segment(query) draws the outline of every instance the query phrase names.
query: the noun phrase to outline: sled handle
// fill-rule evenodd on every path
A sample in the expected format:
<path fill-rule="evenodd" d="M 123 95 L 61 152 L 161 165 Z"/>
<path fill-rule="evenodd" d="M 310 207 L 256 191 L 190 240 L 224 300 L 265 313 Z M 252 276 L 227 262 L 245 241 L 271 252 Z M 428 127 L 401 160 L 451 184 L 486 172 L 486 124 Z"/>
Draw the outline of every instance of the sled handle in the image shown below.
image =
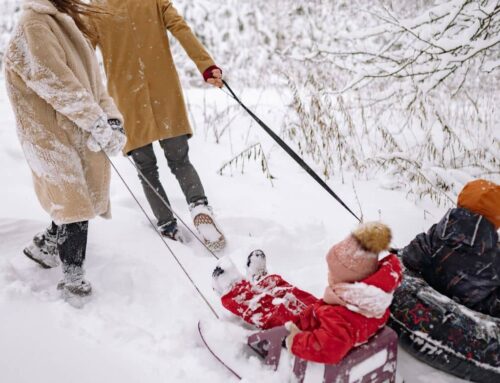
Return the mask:
<path fill-rule="evenodd" d="M 264 363 L 269 366 L 273 366 L 275 371 L 279 364 L 281 354 L 282 342 L 289 334 L 288 328 L 287 330 L 285 326 L 280 326 L 251 335 L 248 339 L 248 343 L 249 347 L 262 357 L 264 358 Z"/>

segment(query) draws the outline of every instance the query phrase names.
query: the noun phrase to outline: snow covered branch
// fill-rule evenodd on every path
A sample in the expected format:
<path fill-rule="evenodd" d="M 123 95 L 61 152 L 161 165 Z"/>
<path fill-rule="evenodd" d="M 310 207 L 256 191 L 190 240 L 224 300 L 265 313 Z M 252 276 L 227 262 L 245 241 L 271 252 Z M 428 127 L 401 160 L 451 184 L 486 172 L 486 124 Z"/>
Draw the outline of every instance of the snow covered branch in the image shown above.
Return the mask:
<path fill-rule="evenodd" d="M 398 18 L 390 7 L 382 4 L 379 13 L 372 13 L 382 22 L 378 26 L 351 34 L 350 39 L 358 49 L 344 52 L 334 52 L 321 48 L 317 50 L 317 55 L 332 56 L 334 60 L 348 60 L 356 73 L 353 79 L 342 88 L 341 92 L 366 86 L 374 79 L 410 80 L 416 92 L 425 94 L 435 89 L 446 80 L 455 75 L 461 76 L 458 88 L 466 81 L 473 67 L 482 72 L 492 72 L 500 66 L 500 2 L 496 0 L 451 0 L 424 11 L 419 17 L 403 19 Z"/>

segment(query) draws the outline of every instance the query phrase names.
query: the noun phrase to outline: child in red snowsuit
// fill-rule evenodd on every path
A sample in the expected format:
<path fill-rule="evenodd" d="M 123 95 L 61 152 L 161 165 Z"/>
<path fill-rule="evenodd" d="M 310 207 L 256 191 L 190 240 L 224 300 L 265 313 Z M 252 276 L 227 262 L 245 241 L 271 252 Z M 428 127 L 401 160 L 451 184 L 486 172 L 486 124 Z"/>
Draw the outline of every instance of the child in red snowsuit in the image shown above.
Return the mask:
<path fill-rule="evenodd" d="M 213 274 L 214 290 L 219 293 L 224 307 L 247 322 L 261 329 L 265 329 L 285 325 L 291 331 L 286 341 L 288 349 L 295 355 L 309 361 L 328 364 L 338 363 L 351 349 L 365 342 L 385 325 L 389 317 L 389 306 L 392 300 L 392 294 L 401 281 L 401 268 L 397 257 L 392 254 L 378 262 L 378 253 L 388 247 L 391 236 L 389 228 L 381 223 L 367 223 L 359 226 L 349 237 L 332 247 L 326 258 L 329 270 L 328 283 L 323 298 L 319 299 L 310 294 L 291 285 L 278 275 L 267 275 L 264 253 L 258 250 L 251 253 L 248 258 L 247 269 L 254 284 L 242 277 L 230 260 L 226 259 L 220 261 Z"/>

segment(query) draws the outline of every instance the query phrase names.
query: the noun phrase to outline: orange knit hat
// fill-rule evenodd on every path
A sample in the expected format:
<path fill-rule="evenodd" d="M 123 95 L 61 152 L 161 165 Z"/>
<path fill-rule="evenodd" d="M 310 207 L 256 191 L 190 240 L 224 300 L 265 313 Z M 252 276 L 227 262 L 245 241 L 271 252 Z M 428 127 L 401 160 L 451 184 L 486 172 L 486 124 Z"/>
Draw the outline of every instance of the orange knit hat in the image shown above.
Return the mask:
<path fill-rule="evenodd" d="M 482 215 L 494 225 L 497 230 L 500 226 L 500 186 L 492 182 L 483 179 L 479 179 L 467 183 L 459 194 L 457 203 L 458 207 L 464 208 L 478 214 Z"/>

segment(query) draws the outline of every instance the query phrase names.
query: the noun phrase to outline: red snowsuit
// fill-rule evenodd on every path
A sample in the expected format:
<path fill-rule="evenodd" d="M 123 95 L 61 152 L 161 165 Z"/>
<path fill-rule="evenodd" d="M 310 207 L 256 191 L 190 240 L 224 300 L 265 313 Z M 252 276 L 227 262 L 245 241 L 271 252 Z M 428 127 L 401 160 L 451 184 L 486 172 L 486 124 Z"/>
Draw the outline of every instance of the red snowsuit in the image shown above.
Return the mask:
<path fill-rule="evenodd" d="M 293 321 L 301 331 L 294 337 L 291 349 L 293 354 L 306 360 L 320 363 L 331 364 L 338 363 L 352 348 L 364 343 L 380 329 L 384 326 L 389 317 L 388 307 L 381 318 L 368 318 L 343 306 L 326 304 L 323 300 L 316 298 L 310 294 L 291 285 L 278 275 L 270 275 L 262 279 L 257 285 L 252 285 L 246 280 L 241 281 L 228 293 L 221 298 L 224 307 L 247 322 L 263 329 L 284 325 L 287 321 Z M 378 271 L 359 282 L 376 287 L 387 293 L 392 293 L 398 286 L 401 280 L 401 268 L 398 258 L 394 255 L 390 255 L 379 262 Z"/>

